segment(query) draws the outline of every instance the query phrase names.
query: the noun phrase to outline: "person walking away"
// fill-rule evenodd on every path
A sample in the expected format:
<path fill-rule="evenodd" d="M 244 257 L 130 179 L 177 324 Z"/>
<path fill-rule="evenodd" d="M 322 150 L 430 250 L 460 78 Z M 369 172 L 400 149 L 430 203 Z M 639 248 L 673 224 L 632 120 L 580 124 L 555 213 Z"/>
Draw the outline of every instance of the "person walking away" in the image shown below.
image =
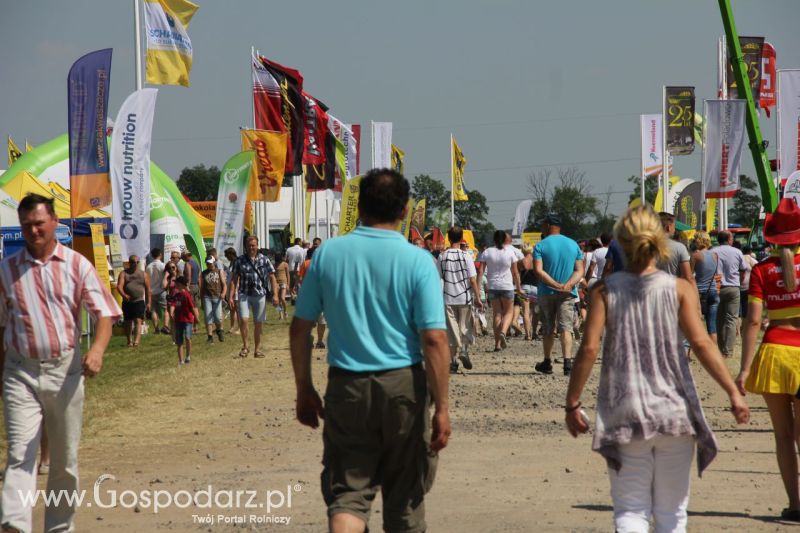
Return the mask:
<path fill-rule="evenodd" d="M 575 306 L 574 301 L 577 296 L 577 286 L 584 276 L 583 253 L 575 241 L 561 234 L 561 218 L 556 214 L 548 214 L 540 222 L 543 238 L 534 248 L 534 262 L 538 283 L 538 300 L 544 332 L 543 345 L 544 359 L 535 365 L 535 370 L 549 375 L 553 372 L 551 358 L 556 332 L 558 332 L 562 351 L 564 375 L 569 375 L 572 367 L 572 354 L 573 332 L 575 320 Z"/>
<path fill-rule="evenodd" d="M 424 496 L 433 483 L 438 453 L 446 446 L 451 432 L 448 399 L 448 372 L 449 354 L 440 277 L 427 251 L 414 247 L 395 229 L 406 213 L 410 188 L 407 179 L 392 169 L 373 169 L 361 179 L 358 210 L 363 224 L 347 235 L 329 240 L 316 252 L 301 289 L 290 331 L 290 347 L 297 391 L 296 410 L 299 423 L 314 428 L 324 419 L 321 488 L 332 532 L 364 532 L 368 523 L 371 504 L 380 489 L 382 493 L 384 530 L 391 532 L 422 532 L 426 530 Z M 311 330 L 322 312 L 328 316 L 330 327 L 327 387 L 324 406 L 313 384 L 311 364 Z M 433 397 L 434 415 L 429 419 L 429 401 Z"/>
<path fill-rule="evenodd" d="M 230 326 L 228 333 L 235 335 L 240 334 L 238 320 L 238 292 L 232 292 L 232 288 L 231 281 L 233 277 L 232 268 L 238 256 L 235 249 L 229 246 L 224 252 L 225 259 L 227 260 L 227 265 L 224 270 L 225 271 L 227 287 L 226 302 L 227 304 L 231 297 L 233 298 L 233 305 L 228 305 L 230 320 Z"/>
<path fill-rule="evenodd" d="M 750 277 L 752 270 L 758 262 L 750 245 L 746 245 L 742 249 L 744 260 L 747 266 L 747 271 L 746 271 L 742 281 L 740 293 L 740 317 L 742 321 L 746 319 L 748 307 L 748 297 Z"/>
<path fill-rule="evenodd" d="M 607 233 L 602 233 L 599 238 L 600 240 L 601 246 L 594 250 L 592 254 L 591 261 L 588 267 L 586 278 L 589 290 L 600 278 L 601 280 L 604 271 L 610 244 L 612 239 L 611 235 Z"/>
<path fill-rule="evenodd" d="M 287 294 L 289 287 L 290 272 L 288 263 L 282 254 L 277 254 L 275 258 L 275 265 L 276 271 L 275 275 L 278 286 L 278 308 L 277 308 L 280 320 L 286 320 L 288 315 L 286 307 L 287 298 Z"/>
<path fill-rule="evenodd" d="M 522 310 L 523 308 L 523 322 L 525 333 L 525 340 L 533 340 L 537 339 L 538 318 L 537 305 L 537 300 L 538 290 L 532 253 L 533 249 L 530 245 L 524 244 L 522 247 L 523 259 L 517 262 L 517 267 L 520 274 L 520 284 L 524 296 Z"/>
<path fill-rule="evenodd" d="M 191 350 L 192 346 L 191 339 L 195 325 L 199 323 L 199 312 L 193 298 L 187 288 L 188 284 L 185 276 L 178 276 L 175 281 L 175 285 L 177 290 L 173 298 L 174 338 L 177 346 L 178 364 L 182 365 L 191 363 Z"/>
<path fill-rule="evenodd" d="M 212 255 L 208 255 L 206 259 L 207 268 L 201 273 L 199 287 L 204 313 L 208 344 L 213 344 L 213 335 L 212 331 L 216 333 L 219 342 L 224 342 L 222 307 L 222 303 L 227 287 L 224 271 L 218 268 L 217 262 Z"/>
<path fill-rule="evenodd" d="M 165 273 L 165 264 L 162 260 L 163 254 L 161 248 L 153 248 L 150 253 L 152 260 L 146 267 L 145 271 L 150 279 L 151 295 L 150 317 L 152 321 L 154 334 L 163 333 L 169 333 L 168 328 L 167 331 L 162 331 L 160 326 L 163 318 L 164 326 L 168 326 L 168 321 L 166 316 L 167 306 L 166 297 L 167 295 L 163 288 L 163 280 Z"/>
<path fill-rule="evenodd" d="M 699 295 L 701 313 L 704 318 L 708 334 L 715 343 L 717 342 L 717 326 L 716 321 L 719 303 L 716 280 L 718 265 L 718 257 L 716 253 L 710 250 L 711 244 L 710 236 L 705 231 L 698 231 L 693 238 L 693 246 L 694 250 L 690 258 L 690 267 L 694 275 Z"/>
<path fill-rule="evenodd" d="M 591 373 L 603 338 L 603 353 L 592 448 L 605 458 L 608 466 L 615 531 L 648 533 L 652 518 L 655 532 L 686 532 L 692 456 L 696 447 L 700 475 L 707 468 L 718 452 L 717 442 L 705 418 L 682 345 L 681 332 L 689 341 L 703 367 L 729 396 L 732 413 L 737 423 L 748 423 L 749 409 L 729 374 L 720 353 L 697 318 L 698 296 L 693 286 L 658 269 L 656 262 L 669 257 L 668 239 L 651 207 L 631 208 L 616 225 L 615 234 L 625 253 L 626 270 L 616 273 L 597 283 L 589 295 L 590 303 L 585 334 L 576 358 L 566 397 L 566 426 L 574 438 L 589 429 L 581 408 L 580 396 Z"/>
<path fill-rule="evenodd" d="M 472 311 L 473 306 L 482 309 L 476 271 L 471 253 L 461 249 L 460 244 L 463 238 L 463 229 L 456 224 L 448 230 L 448 238 L 451 246 L 439 255 L 437 266 L 442 279 L 446 321 L 450 353 L 450 373 L 457 373 L 460 361 L 466 370 L 471 370 L 473 366 L 469 354 L 469 346 L 474 343 L 475 334 Z"/>
<path fill-rule="evenodd" d="M 286 252 L 286 256 L 290 274 L 290 280 L 289 293 L 293 304 L 296 300 L 298 287 L 297 276 L 299 269 L 305 259 L 306 251 L 302 246 L 302 239 L 298 238 L 295 238 L 293 246 L 289 247 Z"/>
<path fill-rule="evenodd" d="M 740 373 L 735 379 L 740 391 L 762 395 L 768 408 L 773 428 L 777 461 L 789 504 L 781 513 L 781 519 L 800 522 L 800 495 L 798 489 L 798 464 L 796 442 L 800 427 L 800 401 L 796 396 L 800 386 L 800 373 L 797 368 L 800 357 L 800 286 L 797 279 L 797 272 L 800 266 L 800 210 L 793 199 L 783 198 L 775 213 L 767 216 L 764 226 L 764 239 L 774 247 L 772 255 L 754 267 L 750 276 L 747 318 L 744 323 Z M 764 334 L 760 348 L 755 352 L 761 324 L 762 310 L 766 309 L 770 325 Z"/>
<path fill-rule="evenodd" d="M 189 284 L 188 288 L 196 306 L 200 304 L 201 300 L 199 289 L 199 279 L 201 270 L 198 263 L 193 257 L 191 252 L 187 251 L 183 255 L 183 259 L 186 264 L 186 266 L 182 275 L 186 278 Z"/>
<path fill-rule="evenodd" d="M 2 392 L 7 449 L 7 457 L 0 506 L 0 523 L 4 532 L 30 532 L 32 528 L 32 498 L 37 490 L 36 459 L 43 422 L 48 436 L 51 460 L 46 489 L 52 494 L 77 494 L 79 490 L 78 455 L 83 414 L 84 377 L 94 377 L 100 372 L 114 322 L 121 314 L 121 310 L 89 261 L 78 253 L 58 243 L 55 236 L 58 223 L 53 199 L 29 193 L 19 203 L 17 210 L 25 248 L 0 262 L 0 359 L 4 367 Z M 65 498 L 44 507 L 44 531 L 75 531 L 76 501 Z M 81 315 L 84 307 L 94 321 L 94 341 L 85 354 L 81 354 Z"/>
<path fill-rule="evenodd" d="M 673 276 L 684 279 L 696 288 L 694 277 L 691 269 L 689 252 L 684 244 L 675 239 L 676 232 L 675 217 L 672 213 L 660 212 L 659 217 L 663 229 L 668 237 L 668 241 L 669 255 L 665 258 L 660 260 L 658 264 L 659 269 L 668 273 Z"/>
<path fill-rule="evenodd" d="M 320 315 L 320 316 L 316 324 L 317 340 L 313 347 L 317 349 L 325 349 L 324 336 L 327 326 L 327 322 L 324 313 Z M 298 291 L 302 286 L 303 280 L 311 264 L 316 248 L 309 248 L 306 252 L 306 258 L 299 269 L 297 279 Z"/>
<path fill-rule="evenodd" d="M 740 291 L 741 283 L 748 268 L 741 251 L 731 245 L 733 237 L 729 231 L 721 231 L 718 235 L 718 241 L 719 245 L 711 250 L 718 256 L 718 271 L 721 277 L 720 302 L 717 317 L 717 339 L 719 348 L 725 358 L 732 357 L 734 349 L 740 305 Z"/>
<path fill-rule="evenodd" d="M 606 261 L 602 277 L 604 279 L 613 273 L 624 270 L 624 254 L 618 242 L 614 239 L 609 243 L 608 252 L 606 255 Z"/>
<path fill-rule="evenodd" d="M 122 298 L 122 308 L 128 347 L 136 347 L 141 343 L 142 325 L 151 308 L 151 289 L 149 275 L 143 270 L 139 269 L 139 257 L 131 254 L 126 268 L 120 273 L 117 283 L 117 289 Z"/>
<path fill-rule="evenodd" d="M 493 236 L 494 246 L 486 248 L 478 258 L 481 264 L 478 274 L 478 280 L 482 279 L 485 272 L 487 278 L 488 298 L 491 303 L 493 315 L 493 329 L 495 345 L 494 351 L 499 351 L 507 347 L 507 335 L 513 316 L 513 305 L 515 290 L 520 293 L 521 289 L 516 257 L 513 251 L 504 246 L 507 236 L 503 230 L 496 230 Z"/>
<path fill-rule="evenodd" d="M 249 353 L 248 322 L 252 310 L 254 323 L 254 358 L 264 358 L 265 354 L 260 350 L 263 324 L 266 320 L 266 298 L 271 291 L 272 305 L 277 305 L 278 301 L 277 285 L 274 273 L 274 267 L 267 257 L 258 252 L 258 238 L 250 235 L 245 242 L 246 252 L 237 258 L 232 269 L 231 289 L 229 293 L 229 306 L 234 307 L 234 294 L 238 294 L 239 302 L 239 323 L 242 340 L 242 348 L 239 353 L 239 357 L 246 357 Z"/>

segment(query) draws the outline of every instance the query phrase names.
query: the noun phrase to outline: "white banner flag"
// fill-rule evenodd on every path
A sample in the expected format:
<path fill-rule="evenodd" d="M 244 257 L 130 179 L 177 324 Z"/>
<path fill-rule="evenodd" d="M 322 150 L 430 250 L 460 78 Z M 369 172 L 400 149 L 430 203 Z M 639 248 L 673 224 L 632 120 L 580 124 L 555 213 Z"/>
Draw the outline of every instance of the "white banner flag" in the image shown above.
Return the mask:
<path fill-rule="evenodd" d="M 796 203 L 800 204 L 800 171 L 795 171 L 789 175 L 786 181 L 784 191 L 784 198 L 790 198 L 794 199 Z"/>
<path fill-rule="evenodd" d="M 512 228 L 512 236 L 521 236 L 526 226 L 532 205 L 532 200 L 528 199 L 529 200 L 524 200 L 517 206 Z"/>
<path fill-rule="evenodd" d="M 662 114 L 644 114 L 640 115 L 641 133 L 641 160 L 642 164 L 641 175 L 645 177 L 653 175 L 657 176 L 661 175 L 663 167 L 662 156 Z"/>
<path fill-rule="evenodd" d="M 703 167 L 704 171 L 703 182 L 706 198 L 730 198 L 740 189 L 739 176 L 739 168 L 742 150 L 746 139 L 745 123 L 746 101 L 737 99 L 730 100 L 705 100 L 705 140 L 703 154 Z"/>
<path fill-rule="evenodd" d="M 110 162 L 110 176 L 112 187 L 112 212 L 114 232 L 119 235 L 122 256 L 126 260 L 131 255 L 137 255 L 141 258 L 146 257 L 150 249 L 150 155 L 151 137 L 157 89 L 147 88 L 132 92 L 123 103 L 118 113 L 111 139 Z"/>
<path fill-rule="evenodd" d="M 228 248 L 233 248 L 239 253 L 243 252 L 242 244 L 244 229 L 244 221 L 253 155 L 253 151 L 243 151 L 233 156 L 226 162 L 221 171 L 218 192 L 214 240 L 214 246 L 218 251 L 222 252 Z"/>
<path fill-rule="evenodd" d="M 800 70 L 778 70 L 778 91 L 777 100 L 778 120 L 780 125 L 778 143 L 780 155 L 779 162 L 779 176 L 784 179 L 800 168 Z"/>
<path fill-rule="evenodd" d="M 392 122 L 372 122 L 372 135 L 373 143 L 372 168 L 391 168 Z"/>

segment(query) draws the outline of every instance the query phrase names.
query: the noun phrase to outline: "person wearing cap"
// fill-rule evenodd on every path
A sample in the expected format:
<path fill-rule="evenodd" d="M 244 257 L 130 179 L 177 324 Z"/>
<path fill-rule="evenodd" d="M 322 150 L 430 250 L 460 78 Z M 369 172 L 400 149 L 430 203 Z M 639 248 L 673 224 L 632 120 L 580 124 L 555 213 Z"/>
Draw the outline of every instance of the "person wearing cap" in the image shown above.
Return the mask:
<path fill-rule="evenodd" d="M 142 324 L 151 307 L 151 293 L 150 278 L 147 272 L 138 268 L 140 258 L 136 255 L 131 255 L 126 268 L 120 273 L 117 282 L 117 290 L 122 298 L 122 308 L 128 348 L 138 346 L 141 340 Z"/>
<path fill-rule="evenodd" d="M 199 275 L 199 292 L 203 307 L 207 334 L 207 344 L 213 343 L 213 336 L 212 331 L 216 332 L 219 342 L 224 342 L 224 334 L 222 324 L 223 319 L 222 310 L 222 302 L 226 292 L 227 285 L 224 271 L 218 268 L 217 261 L 213 255 L 208 255 L 206 259 L 207 268 Z M 211 329 L 215 326 L 215 330 Z"/>
<path fill-rule="evenodd" d="M 553 348 L 556 330 L 558 331 L 561 344 L 564 375 L 569 375 L 572 367 L 572 358 L 573 330 L 575 319 L 575 309 L 574 300 L 578 296 L 577 287 L 585 274 L 583 253 L 576 241 L 561 234 L 561 220 L 559 215 L 550 213 L 539 221 L 543 238 L 534 248 L 534 267 L 538 281 L 538 300 L 543 328 L 543 338 L 544 360 L 535 365 L 535 370 L 547 374 L 552 374 L 551 352 Z"/>
<path fill-rule="evenodd" d="M 800 268 L 800 211 L 793 199 L 783 198 L 774 214 L 767 215 L 764 227 L 764 239 L 774 247 L 771 256 L 755 266 L 750 276 L 747 317 L 743 326 L 741 366 L 736 382 L 742 393 L 748 392 L 762 395 L 768 408 L 774 431 L 778 464 L 790 505 L 781 512 L 781 519 L 800 522 L 800 492 L 798 488 L 798 470 L 796 437 L 800 429 L 797 394 L 800 388 L 800 286 L 797 279 L 797 272 Z M 760 348 L 755 352 L 764 307 L 769 319 L 769 326 L 764 334 Z"/>
<path fill-rule="evenodd" d="M 749 268 L 741 251 L 733 246 L 733 234 L 727 231 L 721 231 L 717 237 L 719 245 L 710 250 L 718 257 L 717 273 L 721 276 L 721 288 L 719 294 L 719 303 L 716 321 L 717 338 L 719 348 L 724 357 L 732 357 L 734 348 L 740 305 L 740 288 L 744 277 Z"/>

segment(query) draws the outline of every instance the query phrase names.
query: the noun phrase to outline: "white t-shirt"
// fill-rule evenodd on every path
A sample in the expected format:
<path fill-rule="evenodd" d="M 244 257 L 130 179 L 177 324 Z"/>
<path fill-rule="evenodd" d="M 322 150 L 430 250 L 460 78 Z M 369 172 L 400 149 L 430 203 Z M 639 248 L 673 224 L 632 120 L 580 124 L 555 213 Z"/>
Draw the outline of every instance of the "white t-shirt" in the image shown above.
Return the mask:
<path fill-rule="evenodd" d="M 165 271 L 165 263 L 160 260 L 155 260 L 146 266 L 146 271 L 150 279 L 151 291 L 153 295 L 160 295 L 164 290 L 162 286 L 162 283 Z"/>
<path fill-rule="evenodd" d="M 602 277 L 602 274 L 605 268 L 606 258 L 608 251 L 608 247 L 601 247 L 594 251 L 592 257 L 592 261 L 595 265 L 592 275 L 592 279 L 598 279 Z"/>
<path fill-rule="evenodd" d="M 584 252 L 583 257 L 584 255 L 584 277 L 587 275 L 592 261 L 593 253 L 594 252 Z"/>
<path fill-rule="evenodd" d="M 464 305 L 471 304 L 474 299 L 470 279 L 477 276 L 471 253 L 451 248 L 440 253 L 438 260 L 438 268 L 443 281 L 443 289 L 445 305 Z"/>
<path fill-rule="evenodd" d="M 300 266 L 304 263 L 306 256 L 306 250 L 302 246 L 298 245 L 293 245 L 287 249 L 286 256 L 287 261 L 289 268 L 289 270 L 294 272 L 299 270 Z"/>
<path fill-rule="evenodd" d="M 518 261 L 522 260 L 524 256 L 520 249 L 512 245 L 505 245 L 504 248 L 513 252 L 515 256 L 515 260 Z"/>
<path fill-rule="evenodd" d="M 486 264 L 487 284 L 489 290 L 509 290 L 513 291 L 515 288 L 511 271 L 511 264 L 517 261 L 516 256 L 513 251 L 508 248 L 499 249 L 494 246 L 483 251 L 478 259 Z"/>

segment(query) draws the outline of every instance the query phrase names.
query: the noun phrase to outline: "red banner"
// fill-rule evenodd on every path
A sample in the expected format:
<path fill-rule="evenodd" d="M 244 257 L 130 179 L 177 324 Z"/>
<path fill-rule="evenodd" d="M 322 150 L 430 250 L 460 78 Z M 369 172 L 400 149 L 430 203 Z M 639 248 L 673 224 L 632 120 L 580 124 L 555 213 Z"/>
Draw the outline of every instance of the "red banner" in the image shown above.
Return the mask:
<path fill-rule="evenodd" d="M 252 75 L 252 84 L 254 111 L 254 128 L 260 130 L 287 131 L 282 116 L 282 104 L 281 89 L 277 81 L 263 65 L 257 57 L 253 56 L 251 69 Z"/>
<path fill-rule="evenodd" d="M 288 132 L 287 153 L 285 165 L 285 176 L 303 174 L 302 161 L 304 146 L 304 99 L 302 95 L 303 77 L 299 71 L 281 65 L 261 56 L 259 58 L 262 65 L 276 81 L 280 89 L 281 99 L 281 117 L 283 124 L 283 128 L 279 130 Z"/>
<path fill-rule="evenodd" d="M 770 115 L 770 108 L 776 105 L 776 87 L 777 83 L 776 66 L 776 52 L 774 47 L 768 42 L 764 42 L 762 50 L 762 73 L 761 78 L 759 107 L 764 109 L 768 118 Z"/>
<path fill-rule="evenodd" d="M 316 99 L 304 91 L 303 93 L 305 108 L 304 149 L 302 162 L 306 165 L 321 165 L 325 163 L 327 157 L 325 140 L 328 129 L 328 122 L 327 107 Z"/>

